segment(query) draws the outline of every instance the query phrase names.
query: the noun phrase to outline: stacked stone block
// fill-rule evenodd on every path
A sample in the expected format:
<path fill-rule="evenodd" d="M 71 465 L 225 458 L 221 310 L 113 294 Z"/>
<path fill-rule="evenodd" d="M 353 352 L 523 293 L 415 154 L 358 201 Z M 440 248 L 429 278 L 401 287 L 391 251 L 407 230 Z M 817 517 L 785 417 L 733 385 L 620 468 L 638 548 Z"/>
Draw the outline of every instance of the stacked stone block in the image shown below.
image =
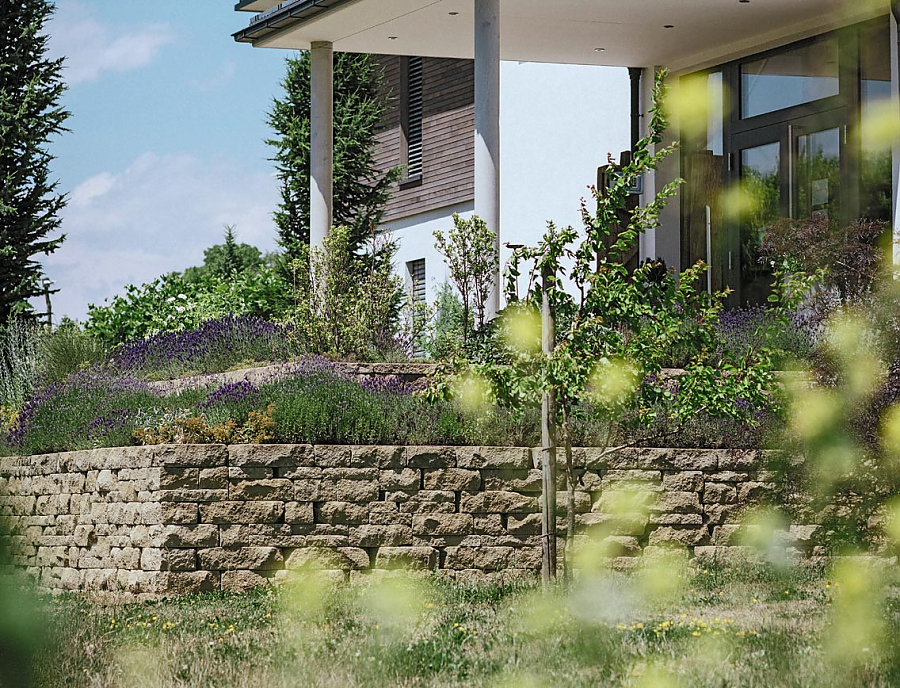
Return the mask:
<path fill-rule="evenodd" d="M 526 448 L 267 445 L 167 445 L 110 449 L 0 459 L 0 517 L 16 563 L 50 589 L 110 591 L 150 597 L 216 589 L 243 590 L 291 575 L 291 571 L 317 564 L 346 580 L 397 567 L 443 571 L 452 576 L 533 574 L 540 568 L 540 452 Z M 619 556 L 634 556 L 651 546 L 678 545 L 697 555 L 717 557 L 738 543 L 737 522 L 744 507 L 775 488 L 762 456 L 753 451 L 719 450 L 631 449 L 614 452 L 586 448 L 575 450 L 577 485 L 574 507 L 579 532 L 597 531 L 614 543 Z M 809 549 L 815 531 L 795 529 L 793 547 Z M 640 503 L 625 515 L 615 502 L 624 493 Z M 566 495 L 560 470 L 560 533 L 564 533 Z"/>

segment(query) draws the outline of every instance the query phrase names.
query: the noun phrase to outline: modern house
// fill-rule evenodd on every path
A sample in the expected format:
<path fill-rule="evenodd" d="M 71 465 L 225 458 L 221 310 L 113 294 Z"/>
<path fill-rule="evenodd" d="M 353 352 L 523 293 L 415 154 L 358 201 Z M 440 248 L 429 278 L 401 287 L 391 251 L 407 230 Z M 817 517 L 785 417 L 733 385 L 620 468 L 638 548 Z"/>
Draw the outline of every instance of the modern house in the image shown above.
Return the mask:
<path fill-rule="evenodd" d="M 629 146 L 629 82 L 626 70 L 589 66 L 502 62 L 501 131 L 504 142 L 501 152 L 504 174 L 501 180 L 501 233 L 507 243 L 534 244 L 552 218 L 557 224 L 580 223 L 580 198 L 588 195 L 587 187 L 597 179 L 597 167 Z M 435 246 L 433 231 L 452 228 L 452 214 L 471 215 L 474 209 L 474 65 L 472 60 L 410 56 L 375 55 L 382 72 L 382 96 L 387 106 L 377 137 L 375 157 L 383 172 L 400 165 L 406 176 L 397 183 L 384 212 L 382 229 L 389 232 L 399 248 L 394 263 L 417 299 L 432 300 L 448 277 L 446 262 Z"/>
<path fill-rule="evenodd" d="M 637 128 L 645 127 L 653 71 L 668 68 L 675 101 L 688 94 L 696 107 L 677 109 L 668 136 L 682 140 L 681 150 L 643 183 L 645 198 L 679 175 L 687 182 L 663 214 L 662 225 L 642 238 L 641 258 L 662 257 L 670 267 L 683 268 L 701 258 L 710 263 L 710 286 L 734 288 L 734 304 L 760 299 L 770 278 L 756 257 L 766 227 L 777 217 L 803 218 L 817 213 L 846 224 L 860 217 L 895 221 L 900 155 L 895 127 L 867 127 L 870 120 L 899 119 L 897 2 L 826 0 L 553 0 L 291 0 L 241 0 L 236 9 L 255 12 L 250 25 L 234 36 L 257 47 L 311 49 L 313 58 L 313 238 L 324 236 L 330 224 L 331 135 L 331 67 L 333 50 L 391 55 L 384 64 L 402 87 L 395 138 L 409 172 L 386 219 L 409 203 L 428 202 L 421 189 L 434 189 L 434 198 L 463 199 L 474 191 L 474 211 L 499 233 L 498 244 L 518 241 L 500 223 L 500 60 L 631 67 Z M 456 142 L 455 153 L 428 168 L 428 152 L 415 125 L 423 111 L 440 112 L 442 101 L 468 97 L 465 73 L 472 69 L 474 137 Z M 459 87 L 416 100 L 416 85 L 433 57 L 459 73 Z"/>

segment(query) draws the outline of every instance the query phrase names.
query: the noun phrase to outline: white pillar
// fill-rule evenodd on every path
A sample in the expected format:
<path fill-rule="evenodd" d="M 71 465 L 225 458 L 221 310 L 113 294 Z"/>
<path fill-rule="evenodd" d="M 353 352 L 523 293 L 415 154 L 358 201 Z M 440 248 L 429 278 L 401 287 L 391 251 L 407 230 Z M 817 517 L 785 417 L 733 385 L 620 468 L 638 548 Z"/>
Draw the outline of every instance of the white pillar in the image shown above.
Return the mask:
<path fill-rule="evenodd" d="M 475 8 L 475 67 L 475 212 L 495 234 L 498 268 L 486 309 L 486 319 L 493 319 L 500 307 L 501 278 L 499 265 L 500 245 L 500 0 L 474 0 Z"/>
<path fill-rule="evenodd" d="M 333 46 L 331 42 L 313 42 L 311 46 L 311 124 L 310 157 L 310 247 L 321 247 L 330 232 L 333 216 L 333 154 L 334 150 L 333 131 Z"/>
<path fill-rule="evenodd" d="M 646 137 L 649 133 L 650 115 L 648 111 L 652 103 L 652 95 L 655 82 L 655 67 L 649 66 L 644 68 L 641 84 L 641 126 L 640 137 Z M 639 238 L 639 255 L 641 262 L 647 259 L 654 260 L 658 258 L 656 243 L 656 228 L 654 227 L 646 230 Z M 656 192 L 656 178 L 655 171 L 651 169 L 644 173 L 643 190 L 639 200 L 641 206 L 645 206 L 654 200 Z M 675 155 L 681 155 L 679 150 Z"/>

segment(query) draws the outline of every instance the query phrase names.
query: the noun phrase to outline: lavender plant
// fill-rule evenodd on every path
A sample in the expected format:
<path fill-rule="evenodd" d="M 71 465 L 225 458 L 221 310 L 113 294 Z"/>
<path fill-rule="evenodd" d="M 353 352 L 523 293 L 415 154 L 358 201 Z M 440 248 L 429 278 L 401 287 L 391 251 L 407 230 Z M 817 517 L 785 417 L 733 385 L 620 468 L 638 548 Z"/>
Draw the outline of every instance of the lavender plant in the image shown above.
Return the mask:
<path fill-rule="evenodd" d="M 254 316 L 229 316 L 205 322 L 195 329 L 183 332 L 173 332 L 157 334 L 121 347 L 114 351 L 108 362 L 110 368 L 125 374 L 154 379 L 167 379 L 191 373 L 207 373 L 222 372 L 240 364 L 281 361 L 285 361 L 301 353 L 289 326 L 280 326 Z"/>
<path fill-rule="evenodd" d="M 790 310 L 784 314 L 787 322 L 787 327 L 775 309 L 763 306 L 750 306 L 723 311 L 720 315 L 716 327 L 721 341 L 719 353 L 722 359 L 733 364 L 743 360 L 766 347 L 772 350 L 777 359 L 783 361 L 790 359 L 810 360 L 816 352 L 823 323 L 817 312 L 809 310 L 805 311 Z"/>
<path fill-rule="evenodd" d="M 104 446 L 123 446 L 131 444 L 131 431 L 145 417 L 159 412 L 165 402 L 141 380 L 112 374 L 107 371 L 83 370 L 60 382 L 55 382 L 37 392 L 24 406 L 4 439 L 6 453 L 26 454 L 61 451 Z"/>

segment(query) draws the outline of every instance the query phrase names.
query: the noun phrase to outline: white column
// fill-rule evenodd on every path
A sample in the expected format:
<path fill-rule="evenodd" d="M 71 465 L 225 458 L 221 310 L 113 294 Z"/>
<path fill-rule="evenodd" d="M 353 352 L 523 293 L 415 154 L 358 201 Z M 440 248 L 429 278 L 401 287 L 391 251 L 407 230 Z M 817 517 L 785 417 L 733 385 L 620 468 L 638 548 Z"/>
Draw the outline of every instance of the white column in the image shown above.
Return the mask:
<path fill-rule="evenodd" d="M 486 318 L 493 319 L 500 307 L 501 278 L 499 265 L 500 245 L 500 0 L 474 0 L 475 8 L 475 168 L 475 212 L 495 234 L 498 268 L 486 309 Z"/>
<path fill-rule="evenodd" d="M 640 134 L 642 138 L 649 134 L 649 128 L 650 116 L 648 111 L 652 100 L 652 94 L 655 81 L 655 69 L 652 65 L 644 69 L 641 85 L 641 130 Z M 639 240 L 639 255 L 641 262 L 647 259 L 654 260 L 658 257 L 656 243 L 656 228 L 654 227 L 641 234 Z M 653 200 L 656 193 L 656 177 L 654 169 L 644 173 L 643 190 L 639 200 L 641 206 L 645 206 Z M 681 155 L 679 151 L 676 155 Z"/>
<path fill-rule="evenodd" d="M 895 266 L 900 265 L 900 141 L 895 140 L 892 147 L 892 183 L 893 191 L 892 196 L 893 226 L 893 261 Z M 890 19 L 891 35 L 890 47 L 891 57 L 892 100 L 896 109 L 900 99 L 900 57 L 898 53 L 900 46 L 898 32 L 898 22 L 893 12 Z M 900 112 L 895 112 L 895 116 L 900 116 Z"/>
<path fill-rule="evenodd" d="M 311 46 L 311 119 L 310 164 L 310 247 L 321 247 L 330 232 L 333 216 L 333 154 L 334 150 L 333 131 L 333 47 L 331 42 L 313 42 Z"/>

